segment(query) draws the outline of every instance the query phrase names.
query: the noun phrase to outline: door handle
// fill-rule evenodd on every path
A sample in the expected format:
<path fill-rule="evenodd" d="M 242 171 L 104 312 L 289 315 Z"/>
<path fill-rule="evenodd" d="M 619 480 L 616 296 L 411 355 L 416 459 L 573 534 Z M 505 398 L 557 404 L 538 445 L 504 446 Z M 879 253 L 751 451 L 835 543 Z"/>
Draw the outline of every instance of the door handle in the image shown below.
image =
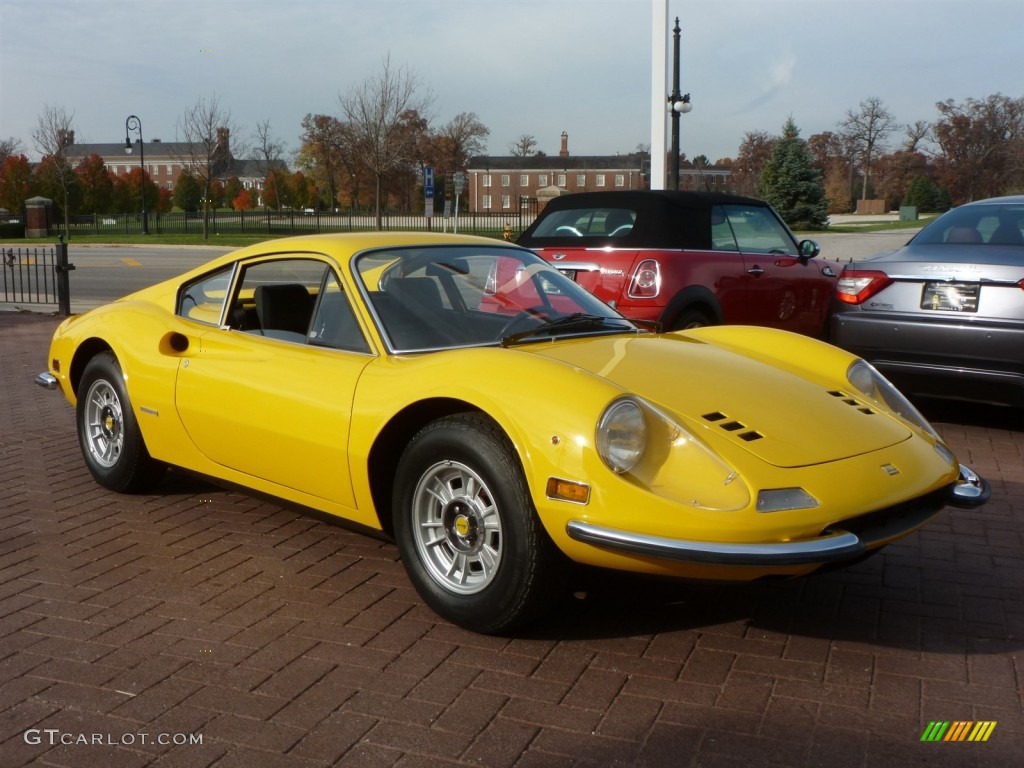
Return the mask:
<path fill-rule="evenodd" d="M 755 276 L 759 276 L 763 274 L 766 270 L 756 265 L 747 270 L 747 273 Z"/>

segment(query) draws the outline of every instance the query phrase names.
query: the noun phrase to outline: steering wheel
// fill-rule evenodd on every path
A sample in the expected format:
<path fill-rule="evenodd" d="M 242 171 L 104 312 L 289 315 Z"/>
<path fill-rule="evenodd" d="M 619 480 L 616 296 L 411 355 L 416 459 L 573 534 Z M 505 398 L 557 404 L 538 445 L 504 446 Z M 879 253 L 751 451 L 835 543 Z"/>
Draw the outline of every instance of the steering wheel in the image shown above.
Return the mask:
<path fill-rule="evenodd" d="M 583 237 L 582 233 L 574 227 L 569 225 L 560 225 L 555 229 L 555 233 L 566 233 L 571 234 L 578 237 Z"/>
<path fill-rule="evenodd" d="M 509 335 L 512 329 L 525 320 L 529 318 L 534 320 L 541 321 L 549 317 L 544 307 L 540 306 L 535 306 L 524 309 L 518 312 L 508 320 L 499 332 L 498 337 L 503 338 Z"/>

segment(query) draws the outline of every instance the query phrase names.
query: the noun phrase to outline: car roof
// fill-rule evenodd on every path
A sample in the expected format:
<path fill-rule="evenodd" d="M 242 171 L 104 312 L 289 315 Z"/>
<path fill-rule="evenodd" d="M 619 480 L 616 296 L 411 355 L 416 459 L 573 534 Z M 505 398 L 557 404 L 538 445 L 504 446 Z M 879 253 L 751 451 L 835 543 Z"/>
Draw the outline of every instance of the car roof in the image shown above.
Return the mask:
<path fill-rule="evenodd" d="M 529 247 L 588 247 L 659 248 L 708 250 L 711 246 L 711 212 L 713 207 L 725 204 L 770 207 L 764 201 L 726 193 L 664 190 L 635 190 L 627 191 L 585 192 L 565 195 L 551 200 L 538 217 L 523 233 L 517 243 Z M 617 237 L 587 237 L 584 243 L 578 236 L 551 236 L 537 237 L 533 234 L 545 217 L 565 211 L 609 208 L 629 209 L 635 213 L 634 227 L 628 235 Z"/>

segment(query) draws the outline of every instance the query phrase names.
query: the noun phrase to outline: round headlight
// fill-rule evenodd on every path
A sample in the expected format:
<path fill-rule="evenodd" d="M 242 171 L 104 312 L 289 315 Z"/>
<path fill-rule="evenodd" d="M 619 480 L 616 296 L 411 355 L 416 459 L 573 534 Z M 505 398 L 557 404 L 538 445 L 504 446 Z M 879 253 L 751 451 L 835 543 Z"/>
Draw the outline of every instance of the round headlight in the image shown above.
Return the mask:
<path fill-rule="evenodd" d="M 642 410 L 636 402 L 630 399 L 622 399 L 614 402 L 604 411 L 598 423 L 596 444 L 599 455 L 609 468 L 618 474 L 630 471 L 641 460 L 646 444 L 646 424 Z"/>

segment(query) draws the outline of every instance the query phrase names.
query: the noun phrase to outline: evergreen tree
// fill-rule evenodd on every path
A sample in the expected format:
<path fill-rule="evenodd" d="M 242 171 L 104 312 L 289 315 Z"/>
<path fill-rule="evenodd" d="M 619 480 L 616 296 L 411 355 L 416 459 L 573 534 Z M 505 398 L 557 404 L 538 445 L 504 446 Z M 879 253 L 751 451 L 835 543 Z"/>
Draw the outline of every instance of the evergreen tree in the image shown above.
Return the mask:
<path fill-rule="evenodd" d="M 791 116 L 784 125 L 782 138 L 774 145 L 770 159 L 763 168 L 760 179 L 760 195 L 774 207 L 786 223 L 793 229 L 818 230 L 827 228 L 827 202 L 825 198 L 821 171 L 814 167 L 813 159 L 805 141 L 799 138 L 799 131 Z"/>

